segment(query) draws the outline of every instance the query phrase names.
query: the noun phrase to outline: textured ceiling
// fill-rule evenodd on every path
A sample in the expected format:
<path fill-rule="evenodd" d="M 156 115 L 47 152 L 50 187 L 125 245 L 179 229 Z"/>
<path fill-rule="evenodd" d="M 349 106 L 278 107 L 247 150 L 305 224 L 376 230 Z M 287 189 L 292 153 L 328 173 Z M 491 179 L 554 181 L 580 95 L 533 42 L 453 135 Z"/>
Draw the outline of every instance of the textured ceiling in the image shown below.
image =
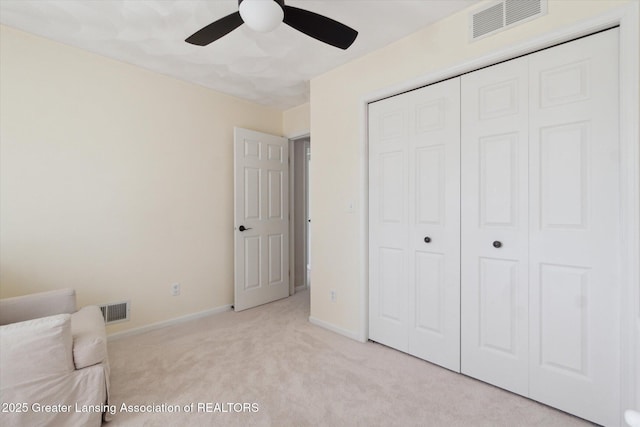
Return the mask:
<path fill-rule="evenodd" d="M 0 0 L 0 23 L 57 41 L 262 104 L 284 109 L 308 102 L 310 79 L 342 64 L 389 44 L 479 0 L 333 0 L 325 1 L 303 0 L 287 0 L 286 4 L 315 12 L 339 21 L 360 32 L 354 44 L 346 51 L 321 43 L 283 24 L 271 33 L 256 33 L 244 25 L 205 48 L 184 43 L 185 38 L 202 27 L 237 10 L 237 0 Z"/>

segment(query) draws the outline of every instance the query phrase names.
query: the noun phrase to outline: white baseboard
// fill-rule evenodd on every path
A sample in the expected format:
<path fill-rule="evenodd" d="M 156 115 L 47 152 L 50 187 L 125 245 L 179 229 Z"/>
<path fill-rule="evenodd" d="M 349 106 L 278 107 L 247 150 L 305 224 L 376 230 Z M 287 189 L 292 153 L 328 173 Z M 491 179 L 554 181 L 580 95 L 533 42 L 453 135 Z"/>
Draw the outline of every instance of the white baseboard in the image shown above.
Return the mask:
<path fill-rule="evenodd" d="M 107 337 L 108 341 L 111 341 L 134 335 L 137 335 L 146 332 L 170 326 L 216 314 L 222 313 L 231 310 L 232 304 L 227 305 L 187 315 L 159 322 L 144 326 L 110 334 Z"/>
<path fill-rule="evenodd" d="M 299 292 L 303 291 L 307 289 L 307 286 L 305 285 L 299 285 L 295 286 L 295 292 Z"/>
<path fill-rule="evenodd" d="M 344 329 L 332 324 L 316 318 L 309 316 L 309 322 L 315 325 L 323 328 L 346 337 L 360 342 L 364 342 L 356 332 L 351 331 Z"/>

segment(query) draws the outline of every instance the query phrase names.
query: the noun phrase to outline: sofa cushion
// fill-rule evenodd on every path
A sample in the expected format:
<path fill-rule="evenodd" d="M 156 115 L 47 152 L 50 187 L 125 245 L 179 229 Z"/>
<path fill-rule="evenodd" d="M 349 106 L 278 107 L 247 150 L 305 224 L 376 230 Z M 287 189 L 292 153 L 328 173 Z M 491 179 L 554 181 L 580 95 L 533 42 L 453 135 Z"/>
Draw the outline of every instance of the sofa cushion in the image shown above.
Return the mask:
<path fill-rule="evenodd" d="M 0 385 L 2 389 L 8 388 L 26 381 L 31 381 L 39 378 L 66 375 L 74 370 L 72 351 L 72 340 L 69 314 L 61 314 L 42 318 L 0 326 L 0 366 L 2 366 L 2 381 Z"/>
<path fill-rule="evenodd" d="M 76 370 L 103 362 L 107 358 L 106 335 L 104 319 L 100 310 L 97 306 L 88 306 L 82 308 L 71 316 L 71 331 L 73 338 L 73 357 Z"/>
<path fill-rule="evenodd" d="M 70 314 L 76 311 L 76 297 L 74 289 L 62 289 L 51 291 L 43 292 L 10 298 L 0 299 L 0 325 L 4 325 L 60 314 L 68 313 Z"/>

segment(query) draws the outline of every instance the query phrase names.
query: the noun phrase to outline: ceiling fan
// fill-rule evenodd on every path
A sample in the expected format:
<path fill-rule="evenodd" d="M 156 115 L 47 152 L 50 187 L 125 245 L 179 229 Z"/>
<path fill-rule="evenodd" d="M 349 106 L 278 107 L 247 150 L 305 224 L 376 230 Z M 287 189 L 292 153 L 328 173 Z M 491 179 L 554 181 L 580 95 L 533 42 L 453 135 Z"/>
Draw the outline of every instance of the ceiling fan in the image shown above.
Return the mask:
<path fill-rule="evenodd" d="M 358 32 L 343 24 L 327 17 L 302 9 L 285 5 L 283 0 L 238 0 L 239 10 L 216 21 L 204 27 L 187 38 L 185 41 L 194 45 L 205 46 L 229 33 L 244 23 L 255 31 L 266 32 L 273 30 L 282 22 L 311 37 L 323 42 L 342 49 L 347 49 L 356 39 Z"/>

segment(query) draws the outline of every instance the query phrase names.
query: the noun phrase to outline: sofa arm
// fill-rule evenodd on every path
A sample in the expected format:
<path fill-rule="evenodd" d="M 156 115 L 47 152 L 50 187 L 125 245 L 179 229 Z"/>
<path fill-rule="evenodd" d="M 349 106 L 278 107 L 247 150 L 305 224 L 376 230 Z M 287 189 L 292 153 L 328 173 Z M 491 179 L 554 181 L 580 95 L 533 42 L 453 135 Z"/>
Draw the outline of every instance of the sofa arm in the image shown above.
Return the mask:
<path fill-rule="evenodd" d="M 0 326 L 0 391 L 32 382 L 52 380 L 67 375 L 74 370 L 72 347 L 71 323 L 69 314 L 62 314 L 42 318 Z"/>
<path fill-rule="evenodd" d="M 74 289 L 64 289 L 44 292 L 4 299 L 0 299 L 0 325 L 6 325 L 12 323 L 35 319 L 59 314 L 68 313 L 70 314 L 76 311 L 76 297 Z"/>
<path fill-rule="evenodd" d="M 73 339 L 73 353 L 75 368 L 80 369 L 100 363 L 107 360 L 107 347 L 106 330 L 103 316 L 101 310 L 96 306 L 86 306 L 71 315 L 71 331 Z"/>

